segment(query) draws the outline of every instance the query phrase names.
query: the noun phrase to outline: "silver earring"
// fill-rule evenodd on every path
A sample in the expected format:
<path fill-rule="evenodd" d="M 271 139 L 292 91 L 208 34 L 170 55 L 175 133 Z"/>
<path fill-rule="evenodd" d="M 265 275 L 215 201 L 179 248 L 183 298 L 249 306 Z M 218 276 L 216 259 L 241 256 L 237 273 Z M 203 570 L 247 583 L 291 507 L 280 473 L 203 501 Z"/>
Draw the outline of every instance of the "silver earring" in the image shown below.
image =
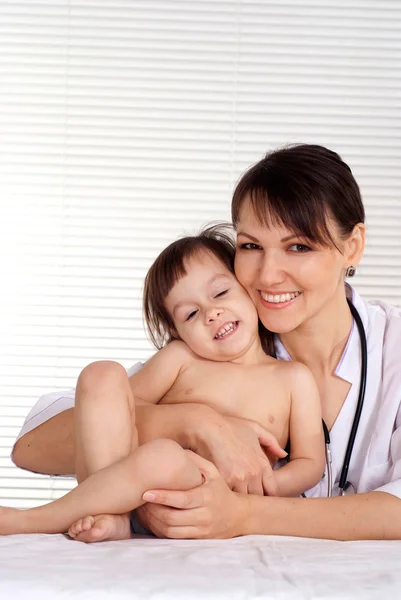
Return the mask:
<path fill-rule="evenodd" d="M 351 278 L 355 276 L 356 272 L 356 268 L 352 265 L 348 267 L 345 272 L 345 277 L 347 277 Z"/>

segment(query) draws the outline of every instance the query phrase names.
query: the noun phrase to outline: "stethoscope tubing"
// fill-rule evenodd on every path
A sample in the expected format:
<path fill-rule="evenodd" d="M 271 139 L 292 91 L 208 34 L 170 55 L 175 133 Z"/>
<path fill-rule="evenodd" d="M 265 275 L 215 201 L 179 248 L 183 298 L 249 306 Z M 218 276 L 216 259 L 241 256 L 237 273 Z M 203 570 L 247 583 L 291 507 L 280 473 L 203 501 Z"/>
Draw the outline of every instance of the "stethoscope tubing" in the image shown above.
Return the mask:
<path fill-rule="evenodd" d="M 347 479 L 353 449 L 358 430 L 364 402 L 367 380 L 367 369 L 368 361 L 367 340 L 365 331 L 362 320 L 357 310 L 351 301 L 347 297 L 347 302 L 357 327 L 360 339 L 361 353 L 361 365 L 360 384 L 356 409 L 349 437 L 339 481 L 339 495 L 343 496 L 350 485 L 354 487 Z M 332 497 L 333 485 L 332 462 L 331 443 L 330 434 L 326 424 L 322 418 L 325 446 L 325 455 L 327 470 L 327 497 Z M 306 497 L 304 493 L 302 497 Z"/>
<path fill-rule="evenodd" d="M 352 453 L 359 425 L 363 407 L 366 389 L 367 377 L 367 365 L 368 361 L 367 356 L 367 339 L 363 324 L 359 313 L 351 301 L 347 299 L 350 310 L 357 326 L 360 339 L 361 351 L 361 366 L 360 385 L 357 404 L 344 459 L 339 481 L 339 495 L 343 496 L 350 485 L 347 479 Z M 324 420 L 323 427 L 325 440 L 327 472 L 328 476 L 328 490 L 327 497 L 331 497 L 333 486 L 332 480 L 331 449 L 330 435 Z"/>
<path fill-rule="evenodd" d="M 331 450 L 330 437 L 328 429 L 324 420 L 322 418 L 322 423 L 324 435 L 325 443 L 325 456 L 327 468 L 327 475 L 328 479 L 327 484 L 327 497 L 332 497 L 332 487 L 333 489 L 332 480 L 332 472 L 331 461 L 332 463 Z"/>

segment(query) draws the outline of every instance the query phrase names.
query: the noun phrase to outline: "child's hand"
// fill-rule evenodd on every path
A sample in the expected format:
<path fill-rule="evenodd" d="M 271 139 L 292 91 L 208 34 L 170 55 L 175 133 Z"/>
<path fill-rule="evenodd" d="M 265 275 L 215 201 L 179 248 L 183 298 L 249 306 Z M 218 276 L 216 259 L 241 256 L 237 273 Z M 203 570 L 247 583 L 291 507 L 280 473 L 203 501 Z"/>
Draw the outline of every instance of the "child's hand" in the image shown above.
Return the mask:
<path fill-rule="evenodd" d="M 279 488 L 276 476 L 274 471 L 270 465 L 263 471 L 262 477 L 262 483 L 265 496 L 280 496 Z"/>

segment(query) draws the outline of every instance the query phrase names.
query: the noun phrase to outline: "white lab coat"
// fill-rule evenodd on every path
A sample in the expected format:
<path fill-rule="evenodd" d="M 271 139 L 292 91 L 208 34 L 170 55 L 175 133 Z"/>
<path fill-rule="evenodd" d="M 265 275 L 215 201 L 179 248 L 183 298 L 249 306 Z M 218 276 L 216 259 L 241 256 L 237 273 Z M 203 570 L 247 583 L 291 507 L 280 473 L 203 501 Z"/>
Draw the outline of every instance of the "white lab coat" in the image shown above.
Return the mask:
<path fill-rule="evenodd" d="M 390 493 L 401 498 L 401 309 L 379 301 L 366 302 L 351 288 L 347 285 L 347 291 L 361 317 L 366 332 L 368 351 L 368 373 L 364 406 L 354 446 L 348 475 L 348 479 L 359 493 L 376 490 Z M 333 495 L 338 494 L 338 483 L 357 402 L 360 380 L 361 363 L 360 340 L 355 322 L 347 344 L 336 370 L 336 375 L 351 383 L 351 388 L 340 412 L 330 432 L 332 457 L 332 467 L 334 486 Z M 66 409 L 73 407 L 75 390 L 64 392 L 52 392 L 41 397 L 28 415 L 17 439 L 47 420 Z M 327 495 L 327 472 L 320 483 L 305 494 L 309 497 L 318 497 Z M 276 343 L 277 358 L 284 360 L 292 360 L 278 337 Z M 138 363 L 128 370 L 129 376 L 142 366 Z"/>
<path fill-rule="evenodd" d="M 366 333 L 368 352 L 368 373 L 364 405 L 350 463 L 348 479 L 358 494 L 375 490 L 390 493 L 401 498 L 401 324 L 401 309 L 379 301 L 364 302 L 354 289 L 348 286 L 347 293 L 360 315 Z M 360 384 L 361 362 L 361 349 L 358 328 L 354 322 L 345 350 L 337 366 L 335 374 L 351 384 L 350 391 L 330 432 L 332 457 L 333 495 L 338 495 L 338 484 L 357 403 Z M 327 465 L 325 475 L 318 485 L 306 492 L 306 497 L 321 497 L 327 495 Z M 277 337 L 275 346 L 277 357 L 283 360 L 290 360 L 288 353 Z"/>

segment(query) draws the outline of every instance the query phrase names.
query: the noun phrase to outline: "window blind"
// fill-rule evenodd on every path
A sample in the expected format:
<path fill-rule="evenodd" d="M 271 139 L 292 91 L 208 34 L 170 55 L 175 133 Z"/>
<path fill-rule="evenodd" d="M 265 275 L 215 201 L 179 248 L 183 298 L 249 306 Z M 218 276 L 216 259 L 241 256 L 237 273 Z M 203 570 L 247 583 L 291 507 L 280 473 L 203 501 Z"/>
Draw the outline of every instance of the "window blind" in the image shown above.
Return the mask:
<path fill-rule="evenodd" d="M 94 359 L 116 359 L 126 367 L 154 352 L 144 333 L 141 312 L 142 282 L 147 269 L 160 250 L 179 235 L 194 232 L 209 221 L 229 218 L 231 189 L 242 172 L 270 149 L 292 142 L 320 143 L 338 151 L 351 166 L 362 189 L 367 212 L 368 248 L 354 285 L 367 298 L 378 297 L 401 305 L 400 97 L 401 81 L 401 4 L 396 0 L 319 0 L 233 1 L 137 0 L 0 0 L 1 135 L 0 140 L 0 236 L 2 293 L 0 323 L 0 504 L 23 508 L 49 501 L 72 487 L 73 481 L 28 473 L 14 468 L 8 455 L 25 416 L 38 397 L 48 391 L 73 387 L 81 369 Z"/>

